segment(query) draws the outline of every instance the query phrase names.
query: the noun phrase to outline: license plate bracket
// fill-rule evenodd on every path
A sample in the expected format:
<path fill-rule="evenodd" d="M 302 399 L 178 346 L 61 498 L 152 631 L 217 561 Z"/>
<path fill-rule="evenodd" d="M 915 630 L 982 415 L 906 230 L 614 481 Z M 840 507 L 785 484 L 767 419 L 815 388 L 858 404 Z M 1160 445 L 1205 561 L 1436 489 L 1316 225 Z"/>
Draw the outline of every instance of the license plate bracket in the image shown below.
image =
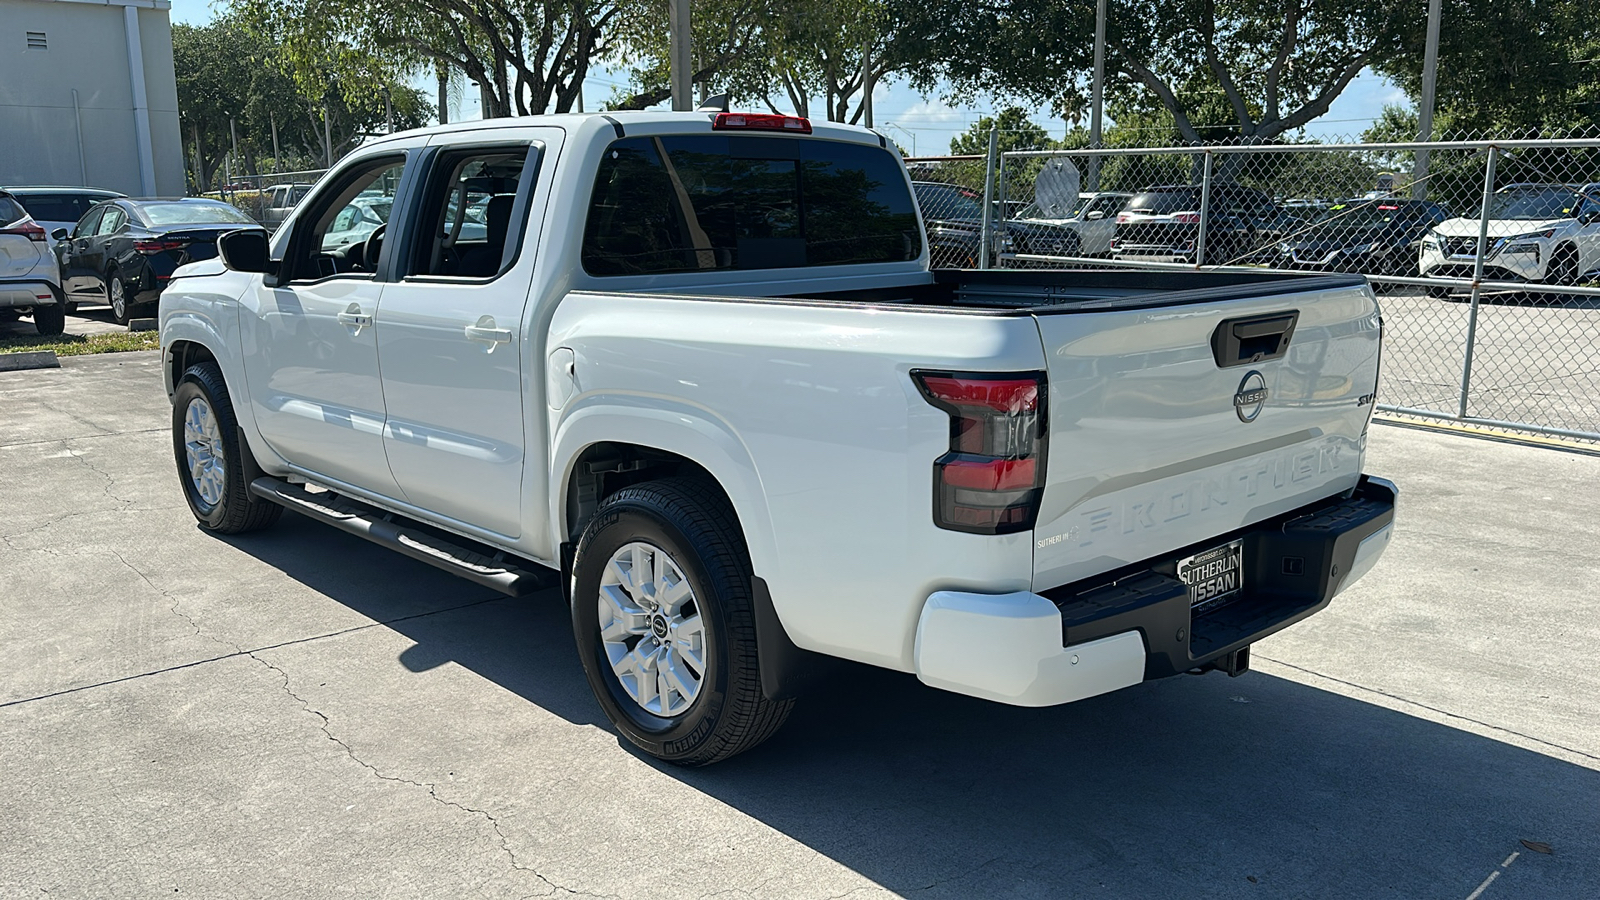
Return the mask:
<path fill-rule="evenodd" d="M 1188 587 L 1192 611 L 1208 610 L 1224 604 L 1239 595 L 1243 588 L 1243 540 L 1235 540 L 1219 546 L 1179 560 L 1176 567 L 1179 580 Z"/>

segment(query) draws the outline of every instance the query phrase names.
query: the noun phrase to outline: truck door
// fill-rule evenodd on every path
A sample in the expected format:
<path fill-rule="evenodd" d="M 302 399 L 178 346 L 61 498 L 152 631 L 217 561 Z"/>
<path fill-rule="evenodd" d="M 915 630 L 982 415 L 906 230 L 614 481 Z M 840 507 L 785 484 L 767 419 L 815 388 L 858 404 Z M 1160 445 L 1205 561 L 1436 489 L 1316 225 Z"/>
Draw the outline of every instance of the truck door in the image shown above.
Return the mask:
<path fill-rule="evenodd" d="M 308 202 L 314 205 L 275 246 L 282 256 L 276 283 L 258 282 L 244 298 L 241 324 L 246 372 L 254 414 L 264 440 L 291 463 L 320 477 L 384 496 L 400 494 L 385 462 L 381 437 L 384 407 L 378 364 L 375 318 L 383 284 L 375 275 L 386 255 L 380 231 L 355 244 L 331 246 L 327 239 L 331 223 L 356 202 L 389 213 L 407 168 L 404 150 L 366 156 L 338 173 Z"/>
<path fill-rule="evenodd" d="M 409 204 L 402 239 L 408 251 L 396 261 L 395 280 L 386 287 L 376 328 L 387 417 L 382 434 L 390 469 L 410 503 L 509 539 L 522 537 L 526 436 L 524 384 L 528 372 L 543 373 L 542 361 L 528 354 L 541 352 L 542 334 L 523 330 L 541 221 L 559 129 L 497 130 L 493 136 L 441 135 L 423 156 L 417 201 Z M 526 488 L 543 496 L 543 481 L 536 476 Z M 537 508 L 541 522 L 545 508 L 541 499 Z"/>

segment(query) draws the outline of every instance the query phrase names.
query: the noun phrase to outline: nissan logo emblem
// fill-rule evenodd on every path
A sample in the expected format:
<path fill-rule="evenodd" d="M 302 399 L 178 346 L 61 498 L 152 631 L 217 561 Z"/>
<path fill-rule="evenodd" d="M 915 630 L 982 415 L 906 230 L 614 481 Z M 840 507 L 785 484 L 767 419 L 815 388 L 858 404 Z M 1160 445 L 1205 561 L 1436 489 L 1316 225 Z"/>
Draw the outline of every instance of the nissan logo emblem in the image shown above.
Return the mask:
<path fill-rule="evenodd" d="M 1255 420 L 1260 414 L 1269 395 L 1263 375 L 1258 371 L 1251 371 L 1245 375 L 1233 399 L 1236 414 L 1241 422 L 1249 423 Z"/>

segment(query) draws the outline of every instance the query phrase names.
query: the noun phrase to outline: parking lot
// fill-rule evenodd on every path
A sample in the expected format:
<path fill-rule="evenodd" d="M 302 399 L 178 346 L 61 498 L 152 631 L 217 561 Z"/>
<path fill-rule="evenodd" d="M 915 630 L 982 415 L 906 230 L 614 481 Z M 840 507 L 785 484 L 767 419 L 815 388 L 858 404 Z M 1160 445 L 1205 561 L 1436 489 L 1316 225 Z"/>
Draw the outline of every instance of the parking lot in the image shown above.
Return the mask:
<path fill-rule="evenodd" d="M 1374 425 L 1368 467 L 1402 486 L 1396 541 L 1376 570 L 1319 616 L 1256 645 L 1253 671 L 1240 678 L 1179 676 L 1063 707 L 1027 711 L 927 689 L 909 675 L 854 668 L 804 702 L 774 741 L 718 767 L 682 771 L 633 754 L 610 731 L 583 681 L 558 595 L 511 600 L 291 514 L 268 532 L 221 540 L 198 531 L 177 490 L 157 353 L 63 359 L 61 369 L 0 374 L 0 763 L 9 783 L 0 804 L 0 897 L 816 897 L 1133 897 L 1594 898 L 1600 881 L 1600 673 L 1593 661 L 1600 625 L 1593 585 L 1600 576 L 1600 457 Z"/>

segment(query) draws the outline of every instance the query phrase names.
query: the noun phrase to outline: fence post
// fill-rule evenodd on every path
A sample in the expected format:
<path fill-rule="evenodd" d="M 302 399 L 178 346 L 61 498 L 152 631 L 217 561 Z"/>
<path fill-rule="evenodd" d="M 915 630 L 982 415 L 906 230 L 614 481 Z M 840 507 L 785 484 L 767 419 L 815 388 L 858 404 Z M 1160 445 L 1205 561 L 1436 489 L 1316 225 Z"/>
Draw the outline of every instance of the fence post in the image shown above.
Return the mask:
<path fill-rule="evenodd" d="M 1208 148 L 1204 154 L 1201 190 L 1200 218 L 1197 231 L 1194 262 L 1197 269 L 1205 262 L 1205 248 L 1208 228 L 1210 199 L 1213 171 L 1213 152 Z"/>
<path fill-rule="evenodd" d="M 998 165 L 998 123 L 991 125 L 985 171 L 985 179 L 981 228 L 979 269 L 990 269 L 990 255 L 992 247 L 992 233 L 994 221 L 994 211 L 993 206 L 996 169 Z"/>
<path fill-rule="evenodd" d="M 1480 210 L 1480 223 L 1470 298 L 1470 303 L 1458 411 L 1458 418 L 1466 419 L 1475 345 L 1475 340 L 1487 246 L 1487 233 L 1490 212 L 1494 191 L 1497 149 L 1492 143 L 1488 148 L 1485 171 L 1484 187 Z"/>

